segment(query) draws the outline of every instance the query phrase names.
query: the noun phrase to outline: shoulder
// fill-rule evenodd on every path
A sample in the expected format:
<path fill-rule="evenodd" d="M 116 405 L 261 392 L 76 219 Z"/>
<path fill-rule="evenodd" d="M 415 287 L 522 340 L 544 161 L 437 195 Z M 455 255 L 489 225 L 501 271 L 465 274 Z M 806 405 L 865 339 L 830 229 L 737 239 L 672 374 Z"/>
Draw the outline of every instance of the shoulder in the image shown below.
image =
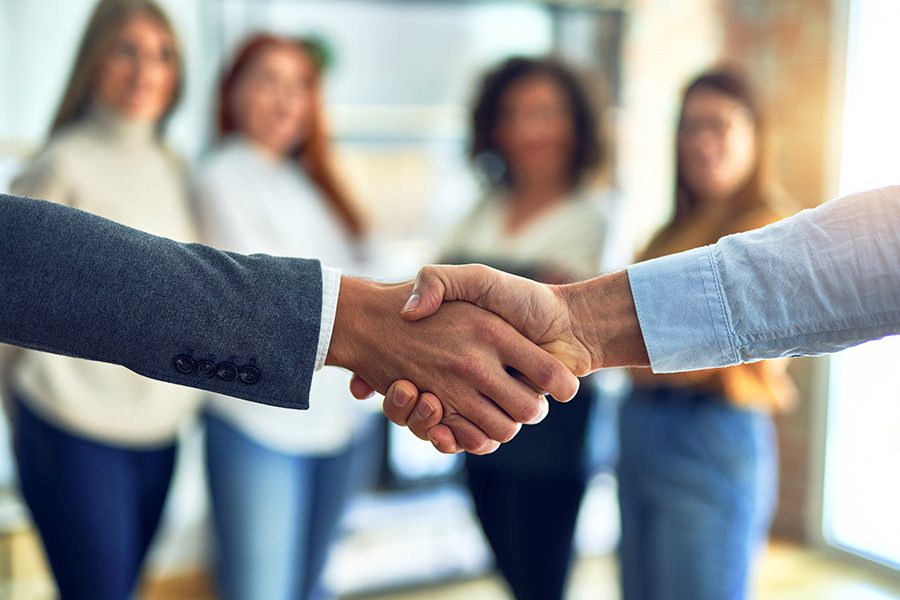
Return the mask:
<path fill-rule="evenodd" d="M 760 206 L 749 211 L 743 215 L 735 223 L 734 232 L 741 232 L 748 231 L 764 227 L 785 218 L 788 214 L 773 207 L 769 206 Z"/>
<path fill-rule="evenodd" d="M 201 155 L 197 164 L 196 172 L 201 175 L 223 171 L 240 162 L 236 154 L 234 146 L 226 141 L 217 143 L 209 148 Z"/>
<path fill-rule="evenodd" d="M 45 146 L 30 160 L 26 163 L 23 169 L 13 181 L 10 187 L 13 193 L 26 196 L 34 196 L 56 201 L 64 202 L 65 198 L 59 197 L 60 192 L 66 187 L 67 182 L 71 183 L 72 175 L 79 172 L 79 162 L 85 143 L 84 137 L 78 126 L 70 126 L 52 136 Z"/>
<path fill-rule="evenodd" d="M 192 179 L 194 185 L 203 188 L 210 188 L 217 189 L 230 187 L 230 182 L 240 179 L 240 173 L 246 170 L 247 162 L 241 158 L 233 145 L 224 142 L 214 146 L 202 155 L 194 171 Z"/>
<path fill-rule="evenodd" d="M 779 186 L 774 186 L 764 194 L 764 202 L 760 205 L 752 208 L 745 213 L 736 221 L 735 232 L 741 232 L 760 228 L 781 220 L 797 212 L 797 207 L 794 201 L 786 191 Z"/>
<path fill-rule="evenodd" d="M 52 157 L 60 164 L 67 164 L 76 163 L 80 160 L 83 161 L 97 149 L 107 148 L 107 143 L 97 135 L 96 128 L 89 122 L 82 120 L 67 125 L 52 134 L 42 154 Z"/>

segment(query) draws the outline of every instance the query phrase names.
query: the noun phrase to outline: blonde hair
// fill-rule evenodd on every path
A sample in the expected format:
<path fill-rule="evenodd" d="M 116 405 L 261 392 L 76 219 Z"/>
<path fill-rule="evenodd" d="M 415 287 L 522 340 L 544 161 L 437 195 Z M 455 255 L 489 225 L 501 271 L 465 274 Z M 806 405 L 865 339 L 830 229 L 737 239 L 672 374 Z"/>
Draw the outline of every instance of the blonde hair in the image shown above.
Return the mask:
<path fill-rule="evenodd" d="M 93 90 L 101 62 L 112 46 L 115 38 L 122 26 L 132 17 L 139 14 L 147 16 L 154 20 L 170 35 L 178 77 L 175 90 L 169 103 L 159 122 L 161 128 L 174 110 L 182 93 L 182 75 L 183 69 L 182 52 L 170 20 L 159 6 L 152 0 L 101 0 L 93 12 L 82 39 L 66 88 L 50 129 L 51 136 L 65 126 L 78 121 L 84 117 L 90 108 Z"/>

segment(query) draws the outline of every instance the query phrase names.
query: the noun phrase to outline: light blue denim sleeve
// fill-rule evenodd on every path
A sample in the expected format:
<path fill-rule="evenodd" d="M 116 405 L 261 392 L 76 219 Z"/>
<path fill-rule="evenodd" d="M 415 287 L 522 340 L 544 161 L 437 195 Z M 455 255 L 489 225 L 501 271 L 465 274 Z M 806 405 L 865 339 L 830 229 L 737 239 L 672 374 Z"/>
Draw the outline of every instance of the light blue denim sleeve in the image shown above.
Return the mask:
<path fill-rule="evenodd" d="M 900 187 L 890 187 L 840 198 L 766 227 L 750 232 L 725 237 L 713 245 L 635 265 L 627 269 L 638 317 L 654 372 L 673 372 L 725 366 L 771 358 L 831 353 L 869 340 L 900 333 Z"/>

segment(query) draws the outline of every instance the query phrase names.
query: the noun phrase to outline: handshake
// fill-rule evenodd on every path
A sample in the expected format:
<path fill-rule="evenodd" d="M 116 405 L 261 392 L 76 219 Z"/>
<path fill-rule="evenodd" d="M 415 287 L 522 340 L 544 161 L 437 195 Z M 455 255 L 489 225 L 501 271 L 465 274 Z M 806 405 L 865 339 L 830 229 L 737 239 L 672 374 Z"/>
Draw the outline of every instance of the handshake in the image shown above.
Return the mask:
<path fill-rule="evenodd" d="M 423 267 L 414 283 L 382 285 L 346 277 L 342 279 L 331 342 L 325 362 L 352 370 L 351 393 L 362 400 L 376 391 L 385 393 L 384 412 L 392 422 L 409 427 L 419 438 L 430 440 L 440 452 L 488 454 L 514 437 L 523 424 L 539 423 L 550 410 L 545 394 L 565 403 L 578 392 L 578 377 L 609 366 L 649 366 L 626 271 L 570 285 L 545 285 L 479 265 Z"/>

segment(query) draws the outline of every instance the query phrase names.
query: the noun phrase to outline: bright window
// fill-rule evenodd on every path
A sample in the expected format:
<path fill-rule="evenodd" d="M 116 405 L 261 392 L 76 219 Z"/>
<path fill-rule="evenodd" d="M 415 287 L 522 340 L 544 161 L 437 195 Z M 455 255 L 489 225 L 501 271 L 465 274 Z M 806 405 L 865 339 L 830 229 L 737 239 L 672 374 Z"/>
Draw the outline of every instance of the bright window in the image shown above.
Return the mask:
<path fill-rule="evenodd" d="M 823 529 L 826 540 L 836 547 L 900 569 L 900 519 L 897 515 L 900 497 L 900 336 L 846 350 L 832 358 L 830 372 Z M 851 3 L 840 189 L 841 194 L 900 183 L 897 142 L 900 138 L 900 78 L 896 76 L 900 46 L 896 26 L 900 21 L 900 3 L 895 0 L 855 0 Z"/>

